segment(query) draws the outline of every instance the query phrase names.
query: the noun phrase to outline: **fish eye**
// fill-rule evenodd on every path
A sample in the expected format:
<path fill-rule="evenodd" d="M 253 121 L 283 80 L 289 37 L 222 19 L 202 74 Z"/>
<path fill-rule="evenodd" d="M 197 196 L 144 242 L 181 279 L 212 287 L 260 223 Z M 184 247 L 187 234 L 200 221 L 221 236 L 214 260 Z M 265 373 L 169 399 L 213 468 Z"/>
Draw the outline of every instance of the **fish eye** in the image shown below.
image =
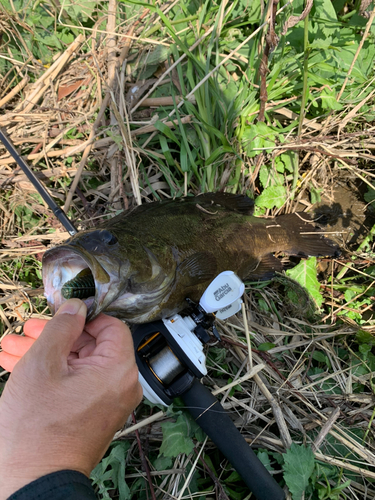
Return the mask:
<path fill-rule="evenodd" d="M 118 241 L 115 235 L 114 235 L 110 232 L 106 230 L 102 230 L 100 233 L 100 238 L 102 242 L 108 245 L 113 245 L 117 243 Z"/>

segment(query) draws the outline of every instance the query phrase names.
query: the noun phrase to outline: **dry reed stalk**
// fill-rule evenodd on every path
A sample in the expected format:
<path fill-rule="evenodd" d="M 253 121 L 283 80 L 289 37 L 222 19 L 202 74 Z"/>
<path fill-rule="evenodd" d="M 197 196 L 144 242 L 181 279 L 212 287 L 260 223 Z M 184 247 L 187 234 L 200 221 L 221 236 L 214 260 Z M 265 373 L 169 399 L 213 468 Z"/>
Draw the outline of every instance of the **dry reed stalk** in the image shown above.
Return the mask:
<path fill-rule="evenodd" d="M 18 112 L 23 104 L 27 104 L 22 109 L 22 113 L 29 113 L 38 102 L 48 88 L 49 88 L 50 82 L 54 80 L 64 67 L 75 52 L 84 41 L 84 37 L 81 33 L 76 39 L 43 75 L 34 84 L 34 89 L 30 93 L 26 95 L 24 101 L 14 109 Z"/>
<path fill-rule="evenodd" d="M 69 133 L 69 131 L 81 124 L 82 122 L 86 121 L 91 117 L 89 116 L 83 116 L 78 119 L 74 121 L 67 127 L 58 135 L 51 141 L 49 143 L 47 146 L 45 146 L 41 152 L 37 154 L 33 161 L 33 165 L 37 165 L 41 158 L 43 158 L 56 144 L 60 142 L 60 141 L 65 135 Z"/>
<path fill-rule="evenodd" d="M 132 433 L 136 430 L 138 430 L 155 422 L 166 416 L 166 412 L 162 411 L 160 411 L 155 414 L 138 422 L 130 427 L 124 430 L 120 431 L 116 433 L 113 439 L 116 440 L 127 435 Z"/>
<path fill-rule="evenodd" d="M 3 336 L 4 336 L 9 333 L 13 333 L 13 328 L 7 317 L 2 308 L 1 306 L 0 308 L 0 316 L 2 320 L 3 320 L 6 325 L 8 329 Z"/>
<path fill-rule="evenodd" d="M 160 97 L 148 98 L 143 100 L 141 106 L 144 107 L 150 107 L 169 106 L 173 106 L 175 102 L 178 103 L 182 101 L 184 99 L 183 96 L 176 96 L 175 98 L 167 96 L 168 97 Z M 193 98 L 190 102 L 194 103 L 195 105 L 195 98 Z"/>
<path fill-rule="evenodd" d="M 292 444 L 292 440 L 287 426 L 281 409 L 279 404 L 267 387 L 261 378 L 259 374 L 256 373 L 253 378 L 262 393 L 270 404 L 272 408 L 273 413 L 280 432 L 281 438 L 283 442 L 285 448 L 289 448 Z M 236 353 L 243 362 L 246 356 L 239 348 L 235 346 L 234 349 Z M 254 356 L 253 360 L 257 358 L 258 357 Z"/>
<path fill-rule="evenodd" d="M 356 116 L 359 110 L 367 101 L 371 99 L 371 98 L 375 93 L 375 89 L 369 93 L 366 97 L 351 110 L 349 112 L 343 120 L 340 120 L 338 133 L 338 137 L 340 135 L 340 131 L 344 128 L 346 124 Z M 375 14 L 375 8 L 374 10 L 374 16 Z"/>
<path fill-rule="evenodd" d="M 243 302 L 241 306 L 242 310 L 242 315 L 243 319 L 247 345 L 248 349 L 249 364 L 250 372 L 253 368 L 252 351 L 250 337 L 249 329 L 248 327 L 248 323 L 245 305 Z"/>
<path fill-rule="evenodd" d="M 321 428 L 321 429 L 319 433 L 315 439 L 312 446 L 313 451 L 316 452 L 320 447 L 325 439 L 327 435 L 330 431 L 333 425 L 338 418 L 340 414 L 340 408 L 336 408 L 332 413 L 328 419 Z"/>
<path fill-rule="evenodd" d="M 155 131 L 158 129 L 153 125 L 147 125 L 141 128 L 131 131 L 131 137 L 144 134 Z M 178 127 L 179 122 L 177 118 L 176 120 L 165 122 L 163 122 L 167 127 L 172 128 Z M 193 117 L 192 115 L 188 115 L 180 119 L 182 124 L 186 124 L 191 123 Z"/>
<path fill-rule="evenodd" d="M 127 115 L 126 110 L 126 106 L 124 106 L 124 110 L 126 118 L 126 126 L 123 120 L 122 120 L 115 103 L 114 98 L 111 103 L 111 107 L 117 120 L 121 133 L 123 140 L 125 157 L 125 161 L 128 168 L 130 172 L 130 177 L 133 193 L 136 201 L 139 206 L 141 203 L 141 198 L 138 177 L 138 172 L 135 159 L 134 150 L 132 146 L 131 139 L 130 129 Z"/>
<path fill-rule="evenodd" d="M 212 394 L 216 396 L 216 395 L 221 393 L 232 388 L 233 387 L 246 381 L 256 376 L 259 372 L 265 368 L 265 364 L 260 364 L 256 366 L 255 366 L 250 369 L 248 373 L 243 376 L 238 378 L 232 382 L 220 388 L 213 391 L 212 390 Z"/>
<path fill-rule="evenodd" d="M 111 95 L 110 90 L 113 86 L 115 79 L 115 72 L 113 72 L 112 79 L 109 79 L 106 96 L 102 102 L 96 119 L 93 125 L 88 139 L 88 143 L 84 150 L 82 158 L 80 162 L 76 176 L 68 193 L 64 207 L 65 212 L 69 209 L 74 193 L 77 187 L 87 160 L 92 148 L 97 131 L 109 103 Z M 121 51 L 118 63 L 120 67 L 128 56 L 131 45 L 131 38 L 128 38 L 127 41 Z M 133 33 L 135 28 L 136 23 L 129 28 L 129 33 Z M 113 139 L 109 142 L 112 143 Z"/>
<path fill-rule="evenodd" d="M 27 84 L 29 81 L 29 76 L 27 75 L 3 98 L 0 101 L 0 108 L 15 97 Z"/>
<path fill-rule="evenodd" d="M 369 464 L 374 465 L 375 463 L 375 454 L 359 443 L 355 438 L 351 437 L 348 433 L 333 422 L 328 431 L 333 437 L 346 446 L 354 453 L 366 460 Z M 310 421 L 315 423 L 320 426 L 323 426 L 327 422 L 328 418 L 312 404 L 303 397 L 299 396 L 297 392 L 294 393 L 308 409 L 310 413 L 306 413 L 299 407 L 293 406 L 309 418 Z M 311 416 L 315 413 L 318 417 L 318 418 Z M 287 403 L 291 405 L 291 402 Z M 302 386 L 301 390 L 303 390 Z"/>
<path fill-rule="evenodd" d="M 201 446 L 196 458 L 193 463 L 188 475 L 181 489 L 177 498 L 177 500 L 181 500 L 183 495 L 191 480 L 192 476 L 196 470 L 197 464 L 201 456 L 201 455 L 205 448 L 208 439 L 207 435 L 204 441 Z"/>
<path fill-rule="evenodd" d="M 375 472 L 369 471 L 363 468 L 358 467 L 351 464 L 335 458 L 329 457 L 320 452 L 315 452 L 315 458 L 318 460 L 328 464 L 336 466 L 341 469 L 346 469 L 357 474 L 362 477 L 368 478 L 374 480 L 375 478 Z"/>

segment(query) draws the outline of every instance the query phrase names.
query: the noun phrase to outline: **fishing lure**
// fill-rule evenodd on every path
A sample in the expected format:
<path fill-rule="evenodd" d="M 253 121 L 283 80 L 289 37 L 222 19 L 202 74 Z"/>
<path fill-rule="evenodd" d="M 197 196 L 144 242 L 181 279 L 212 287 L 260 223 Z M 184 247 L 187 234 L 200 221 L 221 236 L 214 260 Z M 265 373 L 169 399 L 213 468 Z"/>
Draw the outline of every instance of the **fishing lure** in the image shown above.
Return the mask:
<path fill-rule="evenodd" d="M 61 290 L 62 296 L 66 299 L 75 298 L 84 299 L 95 295 L 95 283 L 93 275 L 89 269 L 84 269 L 77 274 L 74 278 L 66 282 L 63 286 Z"/>

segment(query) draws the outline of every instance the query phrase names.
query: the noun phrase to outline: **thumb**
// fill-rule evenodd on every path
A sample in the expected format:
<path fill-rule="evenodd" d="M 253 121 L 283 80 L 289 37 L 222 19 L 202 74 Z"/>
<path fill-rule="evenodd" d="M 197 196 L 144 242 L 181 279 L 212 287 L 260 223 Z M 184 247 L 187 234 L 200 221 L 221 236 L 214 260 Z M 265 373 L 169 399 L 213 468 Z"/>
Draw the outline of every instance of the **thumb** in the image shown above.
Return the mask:
<path fill-rule="evenodd" d="M 61 369 L 62 365 L 66 365 L 68 356 L 72 348 L 74 343 L 82 333 L 85 325 L 87 310 L 86 305 L 80 299 L 71 299 L 63 303 L 53 318 L 47 323 L 38 339 L 35 342 L 26 355 L 39 356 L 45 360 L 47 367 L 49 366 L 52 371 L 54 368 Z"/>

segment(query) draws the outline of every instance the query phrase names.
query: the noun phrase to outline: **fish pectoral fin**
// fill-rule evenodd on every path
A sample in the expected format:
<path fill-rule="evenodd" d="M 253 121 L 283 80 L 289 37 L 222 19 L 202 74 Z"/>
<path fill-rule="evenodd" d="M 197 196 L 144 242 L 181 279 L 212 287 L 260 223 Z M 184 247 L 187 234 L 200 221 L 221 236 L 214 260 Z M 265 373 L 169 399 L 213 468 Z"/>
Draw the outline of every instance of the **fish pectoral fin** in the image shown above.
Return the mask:
<path fill-rule="evenodd" d="M 258 260 L 258 265 L 253 267 L 252 269 L 249 268 L 247 273 L 244 279 L 252 280 L 261 279 L 268 279 L 274 276 L 276 272 L 281 272 L 283 268 L 281 261 L 272 254 L 265 254 L 261 259 Z"/>
<path fill-rule="evenodd" d="M 184 286 L 192 286 L 215 278 L 217 269 L 217 264 L 215 256 L 208 252 L 197 252 L 180 263 L 177 269 L 177 276 Z"/>

